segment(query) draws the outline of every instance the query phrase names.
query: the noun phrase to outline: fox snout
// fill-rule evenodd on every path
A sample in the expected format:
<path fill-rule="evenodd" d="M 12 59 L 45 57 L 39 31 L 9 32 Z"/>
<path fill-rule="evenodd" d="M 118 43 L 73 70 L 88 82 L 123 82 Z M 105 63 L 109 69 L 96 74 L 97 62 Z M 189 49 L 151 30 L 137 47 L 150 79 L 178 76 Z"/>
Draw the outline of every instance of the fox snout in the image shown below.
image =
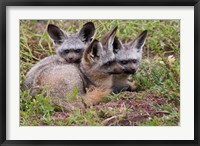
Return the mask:
<path fill-rule="evenodd" d="M 137 69 L 137 65 L 136 65 L 133 63 L 130 62 L 128 63 L 125 65 L 124 64 L 125 70 L 124 68 L 124 73 L 130 74 L 134 74 L 135 73 Z"/>
<path fill-rule="evenodd" d="M 80 60 L 79 55 L 74 53 L 75 52 L 71 52 L 69 53 L 65 56 L 65 60 L 70 63 L 78 62 Z"/>
<path fill-rule="evenodd" d="M 118 63 L 116 61 L 113 68 L 115 68 L 113 70 L 115 74 L 118 74 L 123 73 L 125 68 Z"/>
<path fill-rule="evenodd" d="M 71 53 L 68 54 L 69 61 L 70 60 L 71 60 L 75 58 L 76 56 L 76 54 L 71 52 Z"/>
<path fill-rule="evenodd" d="M 137 71 L 136 70 L 135 68 L 127 68 L 129 69 L 125 69 L 124 72 L 125 73 L 129 74 L 133 74 Z"/>

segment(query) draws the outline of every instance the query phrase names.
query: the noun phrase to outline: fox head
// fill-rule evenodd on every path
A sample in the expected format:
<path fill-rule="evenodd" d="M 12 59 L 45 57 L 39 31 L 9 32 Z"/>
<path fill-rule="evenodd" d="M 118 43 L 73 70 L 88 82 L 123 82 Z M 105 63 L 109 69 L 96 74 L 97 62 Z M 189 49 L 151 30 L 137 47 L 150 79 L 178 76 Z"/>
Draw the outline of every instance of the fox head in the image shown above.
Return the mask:
<path fill-rule="evenodd" d="M 52 24 L 49 24 L 47 28 L 47 31 L 49 35 L 53 41 L 57 54 L 67 62 L 70 63 L 79 63 L 82 57 L 83 52 L 85 47 L 91 42 L 92 38 L 95 33 L 95 27 L 93 23 L 91 22 L 87 22 L 89 23 L 84 24 L 80 30 L 77 33 L 73 34 L 68 34 L 62 30 L 58 27 Z"/>
<path fill-rule="evenodd" d="M 145 43 L 146 38 L 147 34 L 147 30 L 145 30 L 135 39 L 126 44 L 122 44 L 120 40 L 116 37 L 115 38 L 113 44 L 114 51 L 116 58 L 117 62 L 123 66 L 124 68 L 124 73 L 131 74 L 135 73 L 137 69 L 138 69 L 141 62 L 142 56 L 142 49 Z"/>
<path fill-rule="evenodd" d="M 103 77 L 104 75 L 107 76 L 111 74 L 115 74 L 122 73 L 121 65 L 117 63 L 115 59 L 115 55 L 113 51 L 113 44 L 117 28 L 116 26 L 112 31 L 111 31 L 99 41 L 95 39 L 90 44 L 85 50 L 83 55 L 81 63 L 81 68 L 87 73 L 88 77 L 90 73 L 97 77 L 98 76 L 99 76 Z"/>

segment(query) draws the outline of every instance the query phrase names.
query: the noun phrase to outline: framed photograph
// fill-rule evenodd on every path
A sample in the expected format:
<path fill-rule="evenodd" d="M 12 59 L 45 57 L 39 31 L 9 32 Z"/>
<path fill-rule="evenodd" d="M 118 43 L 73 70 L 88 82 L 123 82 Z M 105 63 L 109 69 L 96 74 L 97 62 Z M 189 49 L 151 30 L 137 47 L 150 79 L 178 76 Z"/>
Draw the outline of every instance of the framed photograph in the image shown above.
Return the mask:
<path fill-rule="evenodd" d="M 0 4 L 1 13 L 0 17 L 1 27 L 0 31 L 1 57 L 1 76 L 0 101 L 1 105 L 0 130 L 0 142 L 2 146 L 9 145 L 105 145 L 113 144 L 118 145 L 189 145 L 199 145 L 199 104 L 198 78 L 199 48 L 200 4 L 199 0 L 169 1 L 146 0 L 142 1 L 136 0 L 112 1 L 96 0 L 98 1 L 85 0 L 81 1 L 77 0 L 58 1 L 52 0 L 31 1 L 15 0 L 2 0 Z"/>

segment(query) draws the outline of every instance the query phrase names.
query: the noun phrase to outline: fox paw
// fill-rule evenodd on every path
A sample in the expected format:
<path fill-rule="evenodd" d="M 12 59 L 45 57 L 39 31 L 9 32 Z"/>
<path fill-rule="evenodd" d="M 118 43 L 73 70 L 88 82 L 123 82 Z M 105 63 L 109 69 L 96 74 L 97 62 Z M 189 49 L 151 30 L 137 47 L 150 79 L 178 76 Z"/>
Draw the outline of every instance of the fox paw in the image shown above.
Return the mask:
<path fill-rule="evenodd" d="M 137 87 L 136 86 L 134 82 L 129 82 L 128 84 L 129 86 L 127 90 L 127 91 L 131 91 L 131 92 L 136 90 Z"/>
<path fill-rule="evenodd" d="M 91 91 L 91 89 L 90 91 L 89 89 L 84 98 L 85 105 L 86 104 L 88 106 L 95 105 L 99 103 L 104 96 L 106 96 L 112 92 L 111 89 L 101 88 L 96 88 Z"/>

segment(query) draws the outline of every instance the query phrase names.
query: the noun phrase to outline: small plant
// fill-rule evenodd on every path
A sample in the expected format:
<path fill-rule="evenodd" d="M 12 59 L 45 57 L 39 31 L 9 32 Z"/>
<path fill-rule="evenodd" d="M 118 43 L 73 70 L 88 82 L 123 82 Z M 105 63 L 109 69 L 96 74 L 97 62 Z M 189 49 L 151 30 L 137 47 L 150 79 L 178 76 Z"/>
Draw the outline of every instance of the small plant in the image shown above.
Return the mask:
<path fill-rule="evenodd" d="M 47 97 L 43 94 L 39 94 L 34 97 L 30 96 L 29 92 L 27 91 L 23 91 L 25 92 L 21 92 L 20 105 L 20 110 L 21 122 L 25 124 L 26 126 L 26 121 L 31 120 L 29 119 L 35 120 L 42 119 L 40 120 L 44 121 L 42 120 L 47 121 L 47 119 L 50 119 L 50 115 L 53 113 L 55 108 L 51 101 L 50 97 Z"/>

